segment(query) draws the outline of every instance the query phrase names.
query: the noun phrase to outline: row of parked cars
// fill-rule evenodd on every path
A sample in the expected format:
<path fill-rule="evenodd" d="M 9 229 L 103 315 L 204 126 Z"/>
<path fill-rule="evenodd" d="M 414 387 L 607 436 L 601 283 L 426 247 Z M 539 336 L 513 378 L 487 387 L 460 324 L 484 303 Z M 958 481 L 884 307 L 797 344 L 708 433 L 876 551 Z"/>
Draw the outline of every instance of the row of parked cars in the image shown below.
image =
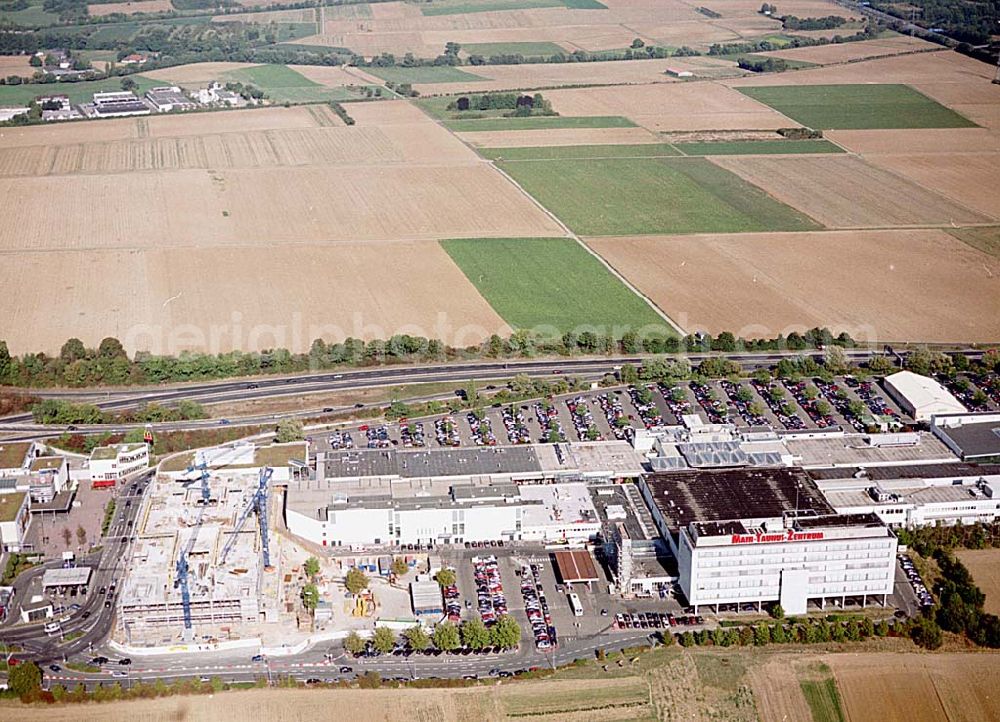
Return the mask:
<path fill-rule="evenodd" d="M 652 392 L 652 387 L 641 387 L 630 386 L 628 389 L 629 396 L 638 413 L 641 420 L 647 429 L 663 425 L 663 419 L 655 403 Z"/>
<path fill-rule="evenodd" d="M 491 421 L 484 416 L 481 420 L 474 411 L 467 414 L 467 420 L 469 424 L 472 437 L 475 443 L 480 446 L 493 446 L 497 445 L 497 437 L 493 431 Z"/>
<path fill-rule="evenodd" d="M 541 429 L 542 435 L 541 442 L 545 442 L 553 440 L 563 444 L 567 439 L 560 420 L 557 409 L 549 403 L 535 402 L 534 407 L 535 414 Z"/>
<path fill-rule="evenodd" d="M 474 577 L 477 589 L 478 610 L 484 624 L 490 626 L 496 622 L 499 617 L 507 614 L 507 602 L 504 592 L 497 558 L 493 555 L 473 557 Z"/>
<path fill-rule="evenodd" d="M 697 625 L 705 623 L 703 617 L 695 615 L 686 615 L 676 616 L 670 613 L 646 612 L 624 613 L 615 615 L 615 627 L 622 629 L 665 629 L 671 627 Z"/>
<path fill-rule="evenodd" d="M 575 431 L 579 440 L 584 441 L 589 441 L 604 440 L 596 425 L 593 415 L 588 404 L 584 398 L 579 396 L 565 401 L 570 412 Z"/>
<path fill-rule="evenodd" d="M 400 440 L 403 446 L 408 448 L 413 447 L 424 447 L 426 443 L 425 438 L 424 425 L 422 422 L 410 423 L 401 423 L 400 432 Z"/>
<path fill-rule="evenodd" d="M 531 444 L 531 435 L 526 423 L 524 415 L 518 407 L 512 405 L 501 408 L 501 416 L 508 438 L 512 444 Z"/>
<path fill-rule="evenodd" d="M 437 443 L 442 446 L 451 446 L 456 447 L 461 445 L 460 437 L 458 427 L 453 419 L 446 417 L 435 421 L 435 432 Z"/>
<path fill-rule="evenodd" d="M 696 400 L 706 413 L 710 422 L 715 424 L 724 423 L 728 420 L 728 412 L 725 404 L 719 399 L 714 394 L 710 387 L 700 382 L 692 381 L 689 385 L 694 395 Z"/>
<path fill-rule="evenodd" d="M 933 605 L 933 598 L 915 567 L 911 559 L 905 554 L 899 554 L 898 557 L 899 562 L 911 585 L 921 606 L 924 607 L 929 607 Z"/>
<path fill-rule="evenodd" d="M 745 388 L 742 384 L 723 379 L 720 384 L 738 414 L 748 426 L 765 426 L 769 425 L 766 417 L 752 412 L 750 407 L 753 401 L 741 397 L 747 395 L 742 393 Z"/>
<path fill-rule="evenodd" d="M 332 449 L 337 450 L 354 448 L 354 442 L 350 433 L 346 431 L 334 431 L 328 436 L 328 441 Z"/>
<path fill-rule="evenodd" d="M 456 584 L 442 587 L 442 592 L 445 610 L 448 620 L 453 623 L 458 624 L 461 620 L 461 615 L 462 607 L 459 590 Z"/>
<path fill-rule="evenodd" d="M 387 425 L 377 425 L 379 426 L 362 427 L 365 434 L 368 448 L 373 449 L 382 449 L 392 447 L 392 442 L 389 437 L 389 431 Z"/>
<path fill-rule="evenodd" d="M 542 587 L 539 574 L 540 568 L 538 564 L 526 564 L 521 566 L 520 572 L 521 582 L 521 591 L 525 606 L 526 614 L 531 625 L 536 646 L 540 650 L 550 649 L 557 644 L 556 630 L 552 622 L 549 606 Z"/>
<path fill-rule="evenodd" d="M 836 420 L 830 414 L 823 414 L 817 404 L 817 399 L 813 398 L 809 398 L 808 392 L 809 384 L 805 381 L 794 382 L 787 380 L 783 382 L 785 387 L 792 395 L 800 406 L 807 414 L 815 425 L 819 428 L 828 428 L 837 426 Z"/>
<path fill-rule="evenodd" d="M 828 382 L 818 378 L 814 378 L 813 382 L 822 395 L 844 418 L 855 430 L 863 432 L 866 429 L 862 419 L 855 415 L 850 408 L 850 399 L 845 390 L 841 388 L 836 382 Z"/>
<path fill-rule="evenodd" d="M 607 393 L 597 396 L 597 401 L 616 439 L 631 442 L 636 432 L 629 422 L 629 418 L 621 401 L 616 394 Z"/>
<path fill-rule="evenodd" d="M 755 379 L 750 382 L 754 388 L 763 399 L 770 409 L 786 429 L 792 430 L 805 428 L 805 423 L 798 415 L 786 413 L 784 402 L 775 398 L 772 394 L 772 389 L 777 388 L 773 383 L 763 382 Z"/>
<path fill-rule="evenodd" d="M 846 381 L 848 385 L 853 387 L 855 392 L 861 400 L 875 416 L 890 416 L 896 421 L 901 423 L 900 415 L 893 410 L 879 391 L 877 386 L 871 382 L 865 381 L 861 381 L 848 377 Z"/>

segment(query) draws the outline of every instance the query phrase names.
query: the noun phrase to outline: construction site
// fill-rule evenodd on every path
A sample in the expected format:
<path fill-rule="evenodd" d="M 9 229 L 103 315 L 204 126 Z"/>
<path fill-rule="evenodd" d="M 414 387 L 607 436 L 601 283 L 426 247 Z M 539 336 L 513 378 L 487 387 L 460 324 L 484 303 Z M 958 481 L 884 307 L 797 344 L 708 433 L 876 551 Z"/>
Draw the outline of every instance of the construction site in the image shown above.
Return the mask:
<path fill-rule="evenodd" d="M 133 551 L 118 601 L 117 630 L 120 641 L 139 646 L 215 641 L 259 637 L 268 624 L 281 624 L 281 553 L 272 553 L 274 541 L 270 525 L 275 476 L 288 477 L 288 460 L 279 470 L 260 464 L 258 450 L 250 444 L 209 450 L 198 455 L 184 471 L 162 472 L 152 481 L 136 523 Z"/>

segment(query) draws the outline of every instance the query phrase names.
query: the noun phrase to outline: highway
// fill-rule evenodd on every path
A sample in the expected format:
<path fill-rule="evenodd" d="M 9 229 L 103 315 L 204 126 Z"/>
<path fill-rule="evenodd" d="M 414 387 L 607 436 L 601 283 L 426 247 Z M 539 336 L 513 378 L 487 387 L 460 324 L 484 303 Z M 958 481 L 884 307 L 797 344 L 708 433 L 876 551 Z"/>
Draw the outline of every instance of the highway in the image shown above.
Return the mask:
<path fill-rule="evenodd" d="M 150 403 L 171 403 L 185 399 L 204 404 L 231 401 L 244 401 L 334 391 L 349 391 L 407 384 L 436 382 L 460 384 L 472 380 L 509 379 L 521 374 L 537 377 L 560 375 L 594 378 L 609 373 L 622 364 L 640 364 L 649 357 L 629 356 L 608 358 L 574 358 L 520 361 L 498 361 L 411 366 L 384 367 L 273 377 L 261 377 L 115 390 L 24 390 L 41 397 L 90 402 L 105 410 L 128 410 Z M 781 352 L 721 354 L 749 371 L 772 366 L 783 359 L 809 355 L 819 358 L 823 352 L 813 350 L 806 352 Z M 29 413 L 4 417 L 0 423 L 0 431 L 56 435 L 66 430 L 67 426 L 34 424 Z M 217 426 L 217 419 L 154 424 L 158 430 L 185 430 Z M 232 420 L 233 424 L 254 425 L 273 422 L 275 415 L 255 415 Z M 853 363 L 863 361 L 878 353 L 867 349 L 845 349 L 846 358 Z M 141 424 L 82 427 L 78 430 L 123 431 Z M 694 366 L 707 358 L 721 356 L 715 352 L 681 355 Z M 981 357 L 981 351 L 965 351 L 970 358 Z M 315 416 L 319 409 L 305 413 Z"/>

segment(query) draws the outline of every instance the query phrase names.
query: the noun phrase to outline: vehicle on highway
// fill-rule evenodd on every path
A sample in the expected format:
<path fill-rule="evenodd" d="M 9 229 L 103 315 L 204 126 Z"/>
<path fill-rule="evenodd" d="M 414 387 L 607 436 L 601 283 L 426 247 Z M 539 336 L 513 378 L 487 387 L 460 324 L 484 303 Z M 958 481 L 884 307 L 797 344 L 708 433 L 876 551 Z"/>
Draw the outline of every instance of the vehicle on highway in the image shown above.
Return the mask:
<path fill-rule="evenodd" d="M 98 656 L 91 659 L 90 664 L 94 666 L 100 666 L 109 662 L 109 658 L 102 656 Z"/>
<path fill-rule="evenodd" d="M 82 620 L 83 619 L 87 619 L 91 616 L 91 612 L 89 610 L 85 610 L 81 615 Z"/>
<path fill-rule="evenodd" d="M 128 676 L 127 672 L 118 670 L 120 671 L 116 671 L 112 672 L 112 676 L 118 678 L 124 678 Z"/>
<path fill-rule="evenodd" d="M 228 425 L 231 423 L 229 419 L 219 419 L 219 425 Z"/>
<path fill-rule="evenodd" d="M 121 658 L 118 662 L 118 664 L 123 666 L 127 666 L 132 664 L 132 660 L 129 658 Z"/>
<path fill-rule="evenodd" d="M 61 671 L 61 667 L 60 666 L 55 664 L 52 664 L 48 667 L 50 671 L 57 673 Z"/>
<path fill-rule="evenodd" d="M 61 632 L 61 625 L 57 622 L 50 622 L 44 625 L 44 630 L 47 635 L 51 636 L 57 634 Z"/>
<path fill-rule="evenodd" d="M 204 683 L 208 683 L 211 681 L 210 677 L 206 676 L 201 676 L 200 678 L 200 682 Z"/>
<path fill-rule="evenodd" d="M 261 654 L 256 654 L 258 655 L 254 655 L 251 659 L 251 662 L 258 663 L 264 662 L 265 661 L 265 657 Z"/>
<path fill-rule="evenodd" d="M 255 383 L 250 383 L 245 387 L 248 389 L 255 389 L 259 388 L 259 384 Z"/>
<path fill-rule="evenodd" d="M 348 674 L 354 672 L 353 667 L 347 666 L 341 666 L 338 671 L 342 674 Z"/>

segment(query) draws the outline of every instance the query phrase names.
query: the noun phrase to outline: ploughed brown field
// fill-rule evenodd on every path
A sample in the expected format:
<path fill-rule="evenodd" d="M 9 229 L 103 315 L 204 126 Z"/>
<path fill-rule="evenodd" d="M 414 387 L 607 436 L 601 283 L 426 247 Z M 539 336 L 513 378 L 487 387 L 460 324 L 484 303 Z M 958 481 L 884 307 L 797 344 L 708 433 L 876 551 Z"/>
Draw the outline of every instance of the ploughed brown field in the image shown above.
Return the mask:
<path fill-rule="evenodd" d="M 986 596 L 984 608 L 986 612 L 993 614 L 1000 614 L 1000 550 L 994 549 L 986 549 L 982 550 L 962 550 L 956 552 L 956 556 L 969 570 L 973 577 L 975 583 Z"/>
<path fill-rule="evenodd" d="M 135 2 L 123 2 L 87 5 L 88 15 L 98 17 L 117 13 L 126 14 L 168 12 L 175 9 L 169 0 L 139 0 Z"/>
<path fill-rule="evenodd" d="M 0 334 L 14 351 L 55 351 L 71 335 L 94 345 L 107 335 L 120 336 L 127 348 L 176 353 L 185 348 L 217 350 L 285 347 L 302 352 L 314 338 L 387 338 L 397 333 L 420 334 L 463 345 L 510 330 L 435 242 L 446 237 L 521 237 L 561 235 L 561 227 L 502 175 L 438 125 L 402 101 L 364 104 L 353 127 L 345 127 L 325 105 L 129 119 L 16 129 L 0 137 L 0 192 L 6 201 L 0 226 L 0 279 L 11 299 L 0 321 Z M 38 302 L 39 278 L 53 279 L 43 304 Z"/>
<path fill-rule="evenodd" d="M 818 325 L 846 331 L 859 340 L 989 341 L 1000 337 L 1000 318 L 994 310 L 1000 306 L 1000 261 L 966 245 L 940 230 L 872 230 L 799 233 L 766 233 L 586 239 L 589 246 L 685 329 L 716 333 L 727 330 L 750 337 L 769 337 Z"/>

